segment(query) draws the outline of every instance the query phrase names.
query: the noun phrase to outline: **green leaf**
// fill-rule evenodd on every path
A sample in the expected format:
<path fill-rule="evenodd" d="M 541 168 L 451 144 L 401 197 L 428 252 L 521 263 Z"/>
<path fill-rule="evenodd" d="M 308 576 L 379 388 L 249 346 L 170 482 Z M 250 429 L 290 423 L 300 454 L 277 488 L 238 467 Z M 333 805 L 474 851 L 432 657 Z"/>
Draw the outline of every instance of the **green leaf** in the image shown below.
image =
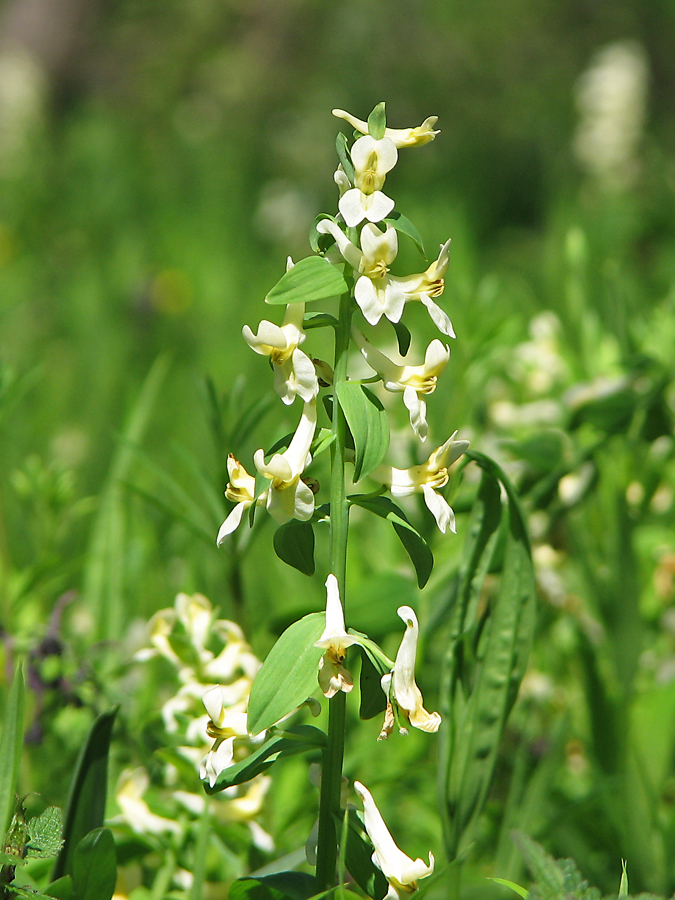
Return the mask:
<path fill-rule="evenodd" d="M 360 698 L 359 715 L 362 720 L 368 720 L 384 712 L 386 708 L 387 699 L 381 687 L 381 680 L 382 674 L 374 665 L 366 651 L 362 648 L 361 656 L 360 687 Z"/>
<path fill-rule="evenodd" d="M 386 123 L 385 102 L 379 102 L 374 108 L 368 117 L 367 121 L 369 134 L 376 140 L 381 140 L 385 134 Z"/>
<path fill-rule="evenodd" d="M 398 232 L 406 235 L 411 238 L 425 259 L 427 259 L 421 235 L 413 223 L 407 217 L 396 211 L 392 213 L 382 221 L 385 223 L 392 225 Z"/>
<path fill-rule="evenodd" d="M 117 708 L 99 716 L 94 723 L 81 750 L 72 779 L 66 810 L 63 836 L 64 842 L 52 872 L 52 880 L 56 880 L 67 874 L 73 874 L 73 861 L 76 848 L 85 836 L 102 825 L 105 813 L 108 757 L 113 724 L 117 712 Z"/>
<path fill-rule="evenodd" d="M 292 520 L 278 527 L 274 535 L 273 542 L 274 549 L 278 557 L 284 562 L 306 575 L 311 576 L 315 571 L 314 555 L 315 539 L 313 528 L 311 522 Z"/>
<path fill-rule="evenodd" d="M 230 887 L 229 894 L 230 900 L 309 900 L 316 894 L 317 886 L 316 880 L 313 876 L 306 873 L 294 872 L 281 872 L 266 876 L 248 877 L 236 880 Z"/>
<path fill-rule="evenodd" d="M 312 443 L 311 450 L 312 459 L 316 459 L 317 456 L 324 452 L 334 443 L 336 436 L 332 430 L 327 428 L 321 428 Z"/>
<path fill-rule="evenodd" d="M 347 176 L 352 183 L 354 182 L 355 173 L 353 163 L 352 163 L 348 148 L 347 139 L 343 132 L 338 132 L 336 139 L 336 149 L 339 160 Z"/>
<path fill-rule="evenodd" d="M 30 840 L 26 847 L 26 853 L 28 857 L 47 858 L 56 856 L 63 845 L 62 834 L 62 814 L 59 808 L 52 806 L 46 809 L 38 816 L 31 819 L 27 824 L 28 835 Z"/>
<path fill-rule="evenodd" d="M 329 233 L 320 232 L 317 228 L 319 222 L 327 219 L 337 224 L 337 218 L 324 213 L 322 213 L 316 216 L 310 228 L 309 239 L 310 246 L 315 253 L 324 254 L 335 244 L 335 238 Z"/>
<path fill-rule="evenodd" d="M 511 836 L 519 848 L 537 886 L 542 889 L 547 897 L 556 897 L 564 895 L 564 875 L 556 861 L 537 843 L 522 832 L 513 831 Z"/>
<path fill-rule="evenodd" d="M 536 594 L 527 532 L 517 495 L 508 478 L 493 460 L 475 451 L 466 454 L 481 466 L 484 474 L 476 501 L 460 571 L 442 687 L 443 713 L 449 724 L 441 742 L 441 770 L 444 774 L 447 805 L 444 810 L 447 850 L 451 857 L 470 840 L 470 832 L 486 801 L 504 728 L 522 678 L 534 633 Z M 500 482 L 507 498 L 503 529 L 503 560 L 498 592 L 488 612 L 479 616 L 478 601 L 486 573 L 491 568 L 501 520 Z"/>
<path fill-rule="evenodd" d="M 254 682 L 249 701 L 247 727 L 250 734 L 256 734 L 269 728 L 295 709 L 317 690 L 318 682 L 318 666 L 324 651 L 313 644 L 320 638 L 325 626 L 325 613 L 312 613 L 295 622 L 284 631 L 270 652 Z"/>
<path fill-rule="evenodd" d="M 13 680 L 8 696 L 5 710 L 2 736 L 0 740 L 0 824 L 1 834 L 0 847 L 4 846 L 4 840 L 13 815 L 23 737 L 24 693 L 24 682 L 22 661 L 18 661 L 15 667 Z"/>
<path fill-rule="evenodd" d="M 398 344 L 399 354 L 404 357 L 407 353 L 409 349 L 411 341 L 411 334 L 407 327 L 401 322 L 392 323 L 396 336 Z"/>
<path fill-rule="evenodd" d="M 348 830 L 345 857 L 347 869 L 357 883 L 368 896 L 381 900 L 388 891 L 388 884 L 380 869 L 375 866 L 372 861 L 373 848 L 357 811 L 351 808 L 348 814 Z M 338 824 L 342 825 L 341 816 L 338 820 Z"/>
<path fill-rule="evenodd" d="M 115 889 L 117 874 L 117 862 L 115 844 L 111 831 L 107 828 L 96 828 L 83 837 L 75 849 L 73 857 L 73 887 L 76 900 L 111 900 Z"/>
<path fill-rule="evenodd" d="M 305 331 L 315 328 L 330 327 L 337 327 L 339 323 L 337 318 L 327 313 L 306 313 L 304 317 L 303 327 Z"/>
<path fill-rule="evenodd" d="M 21 898 L 24 900 L 54 900 L 53 895 L 47 895 L 31 887 L 21 886 L 11 882 L 10 888 L 13 896 Z"/>
<path fill-rule="evenodd" d="M 229 787 L 247 782 L 270 767 L 277 759 L 321 748 L 325 743 L 325 733 L 313 726 L 299 724 L 280 731 L 276 731 L 260 746 L 251 754 L 237 764 L 227 767 L 219 776 L 213 787 L 206 783 L 202 786 L 208 794 L 217 793 Z"/>
<path fill-rule="evenodd" d="M 525 899 L 528 895 L 528 890 L 513 882 L 503 879 L 495 877 L 489 878 L 487 879 L 489 880 L 509 888 Z"/>
<path fill-rule="evenodd" d="M 383 497 L 369 497 L 365 495 L 351 495 L 348 499 L 354 504 L 367 509 L 390 522 L 409 556 L 415 569 L 419 588 L 423 588 L 426 584 L 433 569 L 433 555 L 425 540 L 408 520 L 404 513 L 391 499 Z"/>
<path fill-rule="evenodd" d="M 291 269 L 286 272 L 266 296 L 265 300 L 268 304 L 281 305 L 301 302 L 305 303 L 328 298 L 345 293 L 348 289 L 348 285 L 340 270 L 327 260 L 319 256 L 310 256 L 299 261 Z"/>
<path fill-rule="evenodd" d="M 46 889 L 47 895 L 58 900 L 71 900 L 73 892 L 72 876 L 66 875 L 48 885 Z"/>
<path fill-rule="evenodd" d="M 342 382 L 337 385 L 337 396 L 354 440 L 355 452 L 355 463 L 354 480 L 357 481 L 371 472 L 383 461 L 389 446 L 389 427 L 387 415 L 379 399 L 370 391 L 361 384 L 354 382 Z"/>
<path fill-rule="evenodd" d="M 629 896 L 628 878 L 627 874 L 626 861 L 622 859 L 622 872 L 618 896 Z"/>

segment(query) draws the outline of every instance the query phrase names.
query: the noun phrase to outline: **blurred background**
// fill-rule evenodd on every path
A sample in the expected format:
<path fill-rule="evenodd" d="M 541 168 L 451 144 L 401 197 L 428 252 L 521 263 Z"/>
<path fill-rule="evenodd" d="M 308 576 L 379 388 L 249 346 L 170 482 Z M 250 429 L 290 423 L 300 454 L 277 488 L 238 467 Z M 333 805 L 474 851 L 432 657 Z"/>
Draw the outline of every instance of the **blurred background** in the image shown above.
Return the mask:
<path fill-rule="evenodd" d="M 516 746 L 523 792 L 542 759 L 552 759 L 528 808 L 516 790 L 508 809 L 533 812 L 519 827 L 549 839 L 554 853 L 574 856 L 604 888 L 618 880 L 617 846 L 650 890 L 673 890 L 673 775 L 675 692 L 675 538 L 673 534 L 673 418 L 675 414 L 675 6 L 667 0 L 474 0 L 371 0 L 164 0 L 4 0 L 0 5 L 0 613 L 7 646 L 29 649 L 37 669 L 46 661 L 45 638 L 57 639 L 59 679 L 43 674 L 31 778 L 54 801 L 38 762 L 56 739 L 65 747 L 64 770 L 94 712 L 123 695 L 121 665 L 138 645 L 138 625 L 180 592 L 200 591 L 244 626 L 259 656 L 296 614 L 321 607 L 324 589 L 270 558 L 270 529 L 258 541 L 216 551 L 215 534 L 225 514 L 226 453 L 242 458 L 295 426 L 294 413 L 271 400 L 266 367 L 241 339 L 241 327 L 271 316 L 261 300 L 283 271 L 286 258 L 309 255 L 308 232 L 314 216 L 336 206 L 333 106 L 363 118 L 384 99 L 390 126 L 406 128 L 437 114 L 441 133 L 431 145 L 402 155 L 387 184 L 400 209 L 421 230 L 429 253 L 451 236 L 451 264 L 442 301 L 458 332 L 445 382 L 430 402 L 433 447 L 455 429 L 509 468 L 529 503 L 541 593 L 541 633 L 496 792 L 495 812 L 484 828 L 484 873 L 518 874 L 503 811 Z M 376 600 L 413 591 L 392 552 L 377 563 L 366 540 L 349 565 L 362 590 L 363 628 L 377 628 Z M 612 794 L 638 753 L 653 753 L 635 766 L 649 773 L 628 813 Z M 461 537 L 436 543 L 438 569 L 449 572 L 461 550 Z M 412 246 L 401 249 L 400 274 L 425 267 Z M 156 689 L 151 685 L 136 697 L 139 722 Z M 428 691 L 434 696 L 434 642 L 429 643 Z M 427 608 L 448 583 L 440 577 L 428 588 Z M 82 669 L 82 657 L 94 643 L 102 651 Z M 438 827 L 420 821 L 419 831 L 438 840 Z M 633 703 L 639 694 L 639 729 L 632 735 Z M 398 628 L 394 611 L 379 630 Z M 434 803 L 433 783 L 419 795 Z"/>

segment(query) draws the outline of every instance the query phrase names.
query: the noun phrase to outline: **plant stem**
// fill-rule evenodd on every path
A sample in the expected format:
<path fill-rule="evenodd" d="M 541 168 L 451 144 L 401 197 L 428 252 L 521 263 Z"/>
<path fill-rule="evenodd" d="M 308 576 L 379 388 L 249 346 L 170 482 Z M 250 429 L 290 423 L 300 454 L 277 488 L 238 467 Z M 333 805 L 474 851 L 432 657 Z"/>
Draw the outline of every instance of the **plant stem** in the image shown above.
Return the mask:
<path fill-rule="evenodd" d="M 340 597 L 345 605 L 346 563 L 349 515 L 345 486 L 345 454 L 346 420 L 337 399 L 338 385 L 346 381 L 351 322 L 351 290 L 341 296 L 338 326 L 335 333 L 334 379 L 332 428 L 336 437 L 331 449 L 330 522 L 330 570 L 338 581 Z M 334 886 L 338 853 L 337 848 L 338 841 L 336 817 L 340 812 L 340 802 L 345 731 L 345 693 L 341 691 L 329 701 L 328 741 L 323 756 L 320 802 L 316 876 L 319 890 L 328 890 Z"/>

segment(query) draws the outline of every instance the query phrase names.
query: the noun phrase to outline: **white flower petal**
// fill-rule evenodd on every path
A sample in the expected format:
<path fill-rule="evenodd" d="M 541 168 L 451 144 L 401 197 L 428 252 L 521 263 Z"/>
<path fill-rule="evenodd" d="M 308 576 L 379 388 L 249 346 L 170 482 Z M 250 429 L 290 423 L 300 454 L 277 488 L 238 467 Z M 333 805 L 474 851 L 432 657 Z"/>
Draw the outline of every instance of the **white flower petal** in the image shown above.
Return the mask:
<path fill-rule="evenodd" d="M 426 403 L 415 390 L 412 386 L 408 386 L 404 389 L 403 396 L 404 403 L 410 414 L 410 424 L 415 434 L 419 437 L 421 441 L 425 441 L 428 433 L 428 424 L 426 418 Z"/>
<path fill-rule="evenodd" d="M 221 526 L 217 536 L 217 546 L 220 546 L 228 535 L 235 531 L 240 524 L 246 510 L 252 503 L 245 501 L 237 503 Z"/>
<path fill-rule="evenodd" d="M 444 334 L 452 338 L 456 337 L 451 321 L 445 312 L 427 295 L 424 295 L 419 298 L 429 313 L 430 317 L 438 329 Z"/>
<path fill-rule="evenodd" d="M 452 509 L 442 495 L 438 493 L 428 484 L 424 484 L 422 488 L 426 505 L 433 515 L 441 532 L 445 534 L 449 527 L 451 533 L 456 533 L 455 517 Z"/>

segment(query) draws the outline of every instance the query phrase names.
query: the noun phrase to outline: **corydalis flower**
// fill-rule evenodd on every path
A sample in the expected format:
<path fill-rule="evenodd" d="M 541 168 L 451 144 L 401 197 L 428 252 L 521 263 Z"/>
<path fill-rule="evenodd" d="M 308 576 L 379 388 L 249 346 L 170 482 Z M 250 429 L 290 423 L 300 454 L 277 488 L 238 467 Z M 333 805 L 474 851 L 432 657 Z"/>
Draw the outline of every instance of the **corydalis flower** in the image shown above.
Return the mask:
<path fill-rule="evenodd" d="M 305 403 L 301 420 L 286 451 L 274 454 L 266 464 L 264 451 L 260 448 L 254 455 L 254 462 L 259 473 L 271 481 L 271 486 L 267 491 L 266 508 L 275 520 L 282 524 L 292 518 L 304 521 L 310 520 L 314 510 L 314 495 L 310 487 L 300 479 L 302 474 L 311 461 L 310 447 L 314 436 L 317 418 L 317 412 L 315 403 Z"/>
<path fill-rule="evenodd" d="M 446 485 L 449 479 L 448 469 L 465 451 L 469 445 L 469 441 L 455 441 L 456 431 L 445 443 L 433 451 L 425 463 L 405 469 L 399 469 L 384 465 L 379 466 L 369 476 L 388 487 L 394 497 L 400 498 L 423 492 L 425 503 L 434 516 L 440 531 L 444 533 L 449 529 L 454 533 L 456 532 L 454 512 L 441 494 L 436 492 Z"/>
<path fill-rule="evenodd" d="M 283 324 L 278 326 L 266 320 L 260 322 L 257 336 L 246 324 L 242 332 L 246 341 L 253 350 L 261 355 L 269 357 L 274 366 L 274 387 L 284 403 L 290 405 L 298 394 L 304 402 L 310 402 L 317 396 L 319 386 L 312 360 L 298 347 L 306 338 L 303 327 L 305 303 L 295 303 L 287 306 Z"/>
<path fill-rule="evenodd" d="M 262 505 L 267 502 L 268 490 L 263 491 L 257 499 L 255 495 L 255 478 L 247 472 L 243 465 L 230 453 L 227 461 L 229 480 L 225 493 L 225 497 L 236 504 L 220 528 L 217 537 L 217 545 L 220 546 L 227 536 L 239 526 L 246 510 L 255 502 Z"/>
<path fill-rule="evenodd" d="M 209 737 L 214 739 L 214 744 L 204 758 L 200 766 L 199 772 L 201 780 L 208 780 L 210 788 L 214 786 L 220 773 L 232 764 L 234 751 L 234 740 L 236 736 L 247 737 L 245 706 L 231 707 L 228 694 L 219 684 L 203 694 L 203 703 L 209 717 L 206 730 Z"/>
<path fill-rule="evenodd" d="M 354 179 L 355 187 L 343 192 L 338 207 L 348 227 L 355 227 L 366 218 L 370 222 L 379 222 L 394 209 L 394 201 L 381 191 L 387 173 L 396 165 L 398 153 L 394 142 L 386 137 L 380 140 L 376 140 L 367 134 L 355 142 L 351 149 L 351 156 L 354 167 Z"/>
<path fill-rule="evenodd" d="M 393 287 L 402 292 L 404 296 L 405 302 L 420 301 L 426 308 L 433 322 L 442 333 L 454 339 L 455 334 L 450 320 L 446 313 L 433 301 L 444 292 L 444 279 L 449 263 L 449 253 L 450 239 L 445 244 L 441 245 L 438 258 L 423 272 L 402 278 L 392 277 Z"/>
<path fill-rule="evenodd" d="M 438 119 L 437 115 L 427 118 L 420 126 L 403 129 L 397 129 L 385 128 L 384 137 L 391 139 L 397 148 L 423 145 L 433 140 L 439 131 L 432 130 Z M 356 130 L 365 135 L 368 134 L 368 123 L 355 117 L 346 111 L 339 109 L 333 109 L 332 114 L 347 121 Z"/>
<path fill-rule="evenodd" d="M 415 681 L 415 669 L 418 637 L 419 633 L 418 621 L 414 612 L 410 607 L 402 606 L 397 611 L 400 618 L 404 621 L 406 628 L 396 658 L 392 673 L 382 677 L 382 686 L 387 696 L 387 707 L 384 724 L 378 740 L 387 738 L 393 729 L 395 719 L 392 703 L 392 699 L 411 726 L 430 733 L 437 732 L 442 719 L 438 712 L 429 713 L 424 707 L 422 694 Z M 405 729 L 401 729 L 402 733 L 407 733 Z"/>
<path fill-rule="evenodd" d="M 316 647 L 322 648 L 326 651 L 319 664 L 318 682 L 326 698 L 332 698 L 338 691 L 349 692 L 353 686 L 353 680 L 351 674 L 343 665 L 347 649 L 359 640 L 345 631 L 344 614 L 339 592 L 338 582 L 334 575 L 330 574 L 327 579 L 326 624 L 321 638 L 315 643 Z"/>
<path fill-rule="evenodd" d="M 428 429 L 426 417 L 426 402 L 422 397 L 435 391 L 438 378 L 444 370 L 450 357 L 450 349 L 438 340 L 432 341 L 427 348 L 424 365 L 418 366 L 398 365 L 372 345 L 357 329 L 353 329 L 352 336 L 367 362 L 382 378 L 385 389 L 392 392 L 402 392 L 404 403 L 410 414 L 410 422 L 414 432 L 422 441 L 426 440 Z"/>
<path fill-rule="evenodd" d="M 389 224 L 383 232 L 374 224 L 365 224 L 360 235 L 361 251 L 352 243 L 337 224 L 329 219 L 323 219 L 317 225 L 318 232 L 332 235 L 341 254 L 358 275 L 354 291 L 354 296 L 366 319 L 372 325 L 376 325 L 384 314 L 392 322 L 399 322 L 405 305 L 406 295 L 396 279 L 389 275 L 389 266 L 396 258 L 398 247 L 396 230 Z"/>
<path fill-rule="evenodd" d="M 378 809 L 372 796 L 365 786 L 358 782 L 354 782 L 354 788 L 363 801 L 364 813 L 364 825 L 374 848 L 372 859 L 374 864 L 379 867 L 390 885 L 384 900 L 402 900 L 416 890 L 418 880 L 431 875 L 434 869 L 434 857 L 430 851 L 428 865 L 420 858 L 413 860 L 400 850 L 395 843 Z"/>

